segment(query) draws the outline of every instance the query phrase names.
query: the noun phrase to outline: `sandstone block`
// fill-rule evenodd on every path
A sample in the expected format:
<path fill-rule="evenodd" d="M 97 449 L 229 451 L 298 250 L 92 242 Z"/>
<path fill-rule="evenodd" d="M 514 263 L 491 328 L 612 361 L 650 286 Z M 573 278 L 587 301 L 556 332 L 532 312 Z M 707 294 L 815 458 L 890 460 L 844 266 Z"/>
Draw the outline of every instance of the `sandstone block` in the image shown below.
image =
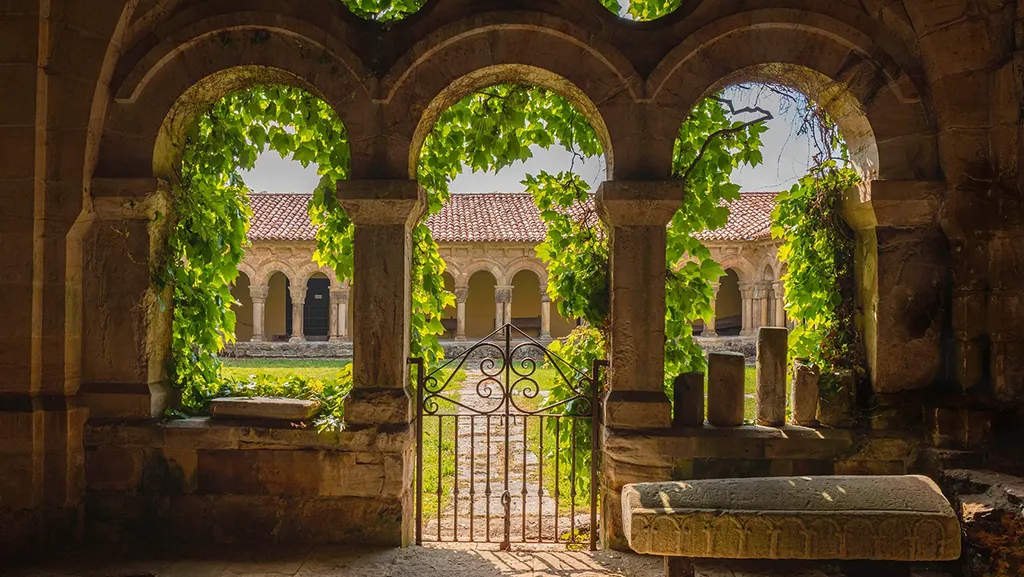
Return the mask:
<path fill-rule="evenodd" d="M 743 354 L 728 352 L 713 352 L 709 354 L 708 401 L 708 422 L 715 426 L 732 427 L 742 425 L 744 413 L 744 380 L 745 362 Z"/>
<path fill-rule="evenodd" d="M 788 350 L 788 329 L 780 327 L 761 327 L 758 332 L 757 343 L 756 376 L 756 423 L 765 426 L 780 426 L 785 423 L 786 411 L 786 365 Z"/>
<path fill-rule="evenodd" d="M 624 534 L 634 552 L 647 554 L 726 559 L 814 559 L 904 561 L 933 561 L 956 560 L 960 554 L 960 525 L 951 507 L 934 482 L 924 476 L 840 476 L 815 478 L 803 477 L 756 478 L 637 484 L 624 486 L 621 496 Z"/>
<path fill-rule="evenodd" d="M 240 419 L 263 419 L 287 421 L 303 421 L 312 417 L 318 409 L 318 405 L 315 401 L 296 399 L 262 397 L 242 398 L 229 397 L 214 399 L 210 402 L 210 413 L 215 418 Z"/>
<path fill-rule="evenodd" d="M 793 364 L 793 376 L 791 390 L 791 404 L 792 422 L 798 425 L 810 426 L 815 424 L 819 393 L 818 381 L 819 377 L 817 368 L 809 363 L 796 359 Z"/>
<path fill-rule="evenodd" d="M 678 375 L 674 381 L 674 405 L 673 426 L 677 428 L 702 426 L 704 419 L 704 374 L 699 372 L 690 372 Z"/>

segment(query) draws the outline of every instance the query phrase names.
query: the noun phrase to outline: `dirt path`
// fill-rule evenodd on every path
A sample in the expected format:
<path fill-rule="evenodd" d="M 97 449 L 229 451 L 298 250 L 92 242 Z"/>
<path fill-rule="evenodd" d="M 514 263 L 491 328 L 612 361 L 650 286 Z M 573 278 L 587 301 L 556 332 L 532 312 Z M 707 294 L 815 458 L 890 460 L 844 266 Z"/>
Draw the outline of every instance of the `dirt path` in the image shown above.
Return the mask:
<path fill-rule="evenodd" d="M 555 497 L 540 480 L 553 480 L 555 471 L 552 459 L 542 460 L 538 449 L 530 450 L 530 437 L 538 437 L 541 418 L 534 416 L 505 416 L 503 407 L 490 416 L 478 413 L 496 409 L 500 392 L 494 387 L 490 398 L 476 388 L 484 376 L 478 369 L 470 369 L 460 391 L 460 402 L 474 410 L 460 408 L 460 416 L 457 420 L 456 478 L 445 479 L 445 485 L 458 487 L 449 496 L 441 517 L 440 540 L 453 541 L 501 542 L 504 535 L 504 508 L 501 497 L 508 491 L 510 536 L 511 543 L 550 542 L 568 533 L 571 525 L 569 512 L 565 510 L 564 496 L 559 496 L 562 513 L 558 516 Z M 424 539 L 438 540 L 438 519 L 431 519 L 425 522 Z M 576 528 L 589 531 L 589 510 L 575 510 Z M 515 402 L 524 409 L 529 400 L 516 395 Z M 508 472 L 507 487 L 505 479 L 506 455 Z M 512 413 L 518 412 L 515 407 L 509 407 Z M 564 479 L 566 471 L 558 471 Z M 579 474 L 590 474 L 581 469 Z M 506 419 L 508 440 L 506 444 Z M 538 398 L 545 396 L 542 390 Z"/>

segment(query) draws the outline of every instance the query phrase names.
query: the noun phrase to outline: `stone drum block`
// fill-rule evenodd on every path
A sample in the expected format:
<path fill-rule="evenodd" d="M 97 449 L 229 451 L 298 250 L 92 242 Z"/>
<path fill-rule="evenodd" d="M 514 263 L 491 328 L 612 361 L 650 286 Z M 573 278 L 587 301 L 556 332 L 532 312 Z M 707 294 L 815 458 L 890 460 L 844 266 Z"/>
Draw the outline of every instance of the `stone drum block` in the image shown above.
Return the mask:
<path fill-rule="evenodd" d="M 704 421 L 704 374 L 699 372 L 689 372 L 677 376 L 674 380 L 673 392 L 674 402 L 674 411 L 673 426 L 677 428 L 688 427 L 700 427 Z"/>
<path fill-rule="evenodd" d="M 708 422 L 715 426 L 730 427 L 742 425 L 744 416 L 744 383 L 745 359 L 742 354 L 731 352 L 711 352 L 709 356 L 708 401 Z"/>
<path fill-rule="evenodd" d="M 210 413 L 215 418 L 252 419 L 262 419 L 292 421 L 302 421 L 310 418 L 315 414 L 319 406 L 316 401 L 271 397 L 229 397 L 210 400 Z"/>
<path fill-rule="evenodd" d="M 960 527 L 955 513 L 935 483 L 925 476 L 906 476 L 846 476 L 725 479 L 626 485 L 622 490 L 623 530 L 631 549 L 639 553 L 700 558 L 913 561 L 946 561 L 960 558 Z"/>
<path fill-rule="evenodd" d="M 756 378 L 756 424 L 767 426 L 780 426 L 785 423 L 786 413 L 786 371 L 788 347 L 788 329 L 777 327 L 761 327 L 758 332 L 757 341 Z"/>

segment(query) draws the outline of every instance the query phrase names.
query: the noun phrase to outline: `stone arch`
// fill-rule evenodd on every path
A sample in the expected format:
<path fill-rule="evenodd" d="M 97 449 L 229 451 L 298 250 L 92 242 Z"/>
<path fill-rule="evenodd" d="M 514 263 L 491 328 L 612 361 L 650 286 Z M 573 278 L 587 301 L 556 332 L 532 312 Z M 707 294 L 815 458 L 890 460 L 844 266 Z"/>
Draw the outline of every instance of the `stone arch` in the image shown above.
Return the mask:
<path fill-rule="evenodd" d="M 537 277 L 542 291 L 546 290 L 548 278 L 547 277 L 547 270 L 543 263 L 537 259 L 532 257 L 519 257 L 508 263 L 505 267 L 504 278 L 510 283 L 517 273 L 528 270 L 534 273 Z"/>
<path fill-rule="evenodd" d="M 473 275 L 481 271 L 487 271 L 494 277 L 496 284 L 500 285 L 507 284 L 507 280 L 504 274 L 503 267 L 498 263 L 492 260 L 486 259 L 478 259 L 465 264 L 460 276 L 454 277 L 458 286 L 467 286 Z"/>
<path fill-rule="evenodd" d="M 616 163 L 615 144 L 639 129 L 622 108 L 633 107 L 642 95 L 640 76 L 628 59 L 609 43 L 598 39 L 592 32 L 564 18 L 551 14 L 516 12 L 488 12 L 446 25 L 419 41 L 398 60 L 381 82 L 381 94 L 388 106 L 389 125 L 398 126 L 409 147 L 406 155 L 409 178 L 415 177 L 421 147 L 440 114 L 471 91 L 498 83 L 512 82 L 536 85 L 555 91 L 573 103 L 588 119 L 602 142 L 610 176 Z"/>
<path fill-rule="evenodd" d="M 339 288 L 343 285 L 339 283 L 334 270 L 330 267 L 325 265 L 317 267 L 316 263 L 311 263 L 296 270 L 296 277 L 301 284 L 300 286 L 305 286 L 313 275 L 317 273 L 321 273 L 325 275 L 329 281 L 332 288 Z"/>
<path fill-rule="evenodd" d="M 244 274 L 248 278 L 250 283 L 257 277 L 255 269 L 251 265 L 250 263 L 245 260 L 242 260 L 237 267 L 240 274 Z"/>
<path fill-rule="evenodd" d="M 250 277 L 251 283 L 255 285 L 265 285 L 273 275 L 279 272 L 285 276 L 292 283 L 296 282 L 297 276 L 293 268 L 286 262 L 282 260 L 275 259 L 260 264 L 256 269 L 254 275 Z"/>
<path fill-rule="evenodd" d="M 329 31 L 308 20 L 268 11 L 243 11 L 224 14 L 211 13 L 201 17 L 182 13 L 160 24 L 162 36 L 171 40 L 153 43 L 143 36 L 119 65 L 111 86 L 115 101 L 109 105 L 100 146 L 97 175 L 169 178 L 178 159 L 183 132 L 203 110 L 230 92 L 263 83 L 281 83 L 301 87 L 331 105 L 349 132 L 350 141 L 358 140 L 368 129 L 367 123 L 372 122 L 371 77 L 364 65 L 341 41 L 338 31 Z M 360 161 L 353 155 L 353 166 Z"/>
<path fill-rule="evenodd" d="M 740 282 L 753 282 L 759 278 L 759 276 L 756 271 L 758 270 L 746 257 L 739 255 L 729 255 L 721 259 L 719 263 L 723 271 L 730 269 L 735 271 Z"/>
<path fill-rule="evenodd" d="M 936 179 L 940 176 L 933 120 L 920 95 L 925 93 L 919 63 L 898 39 L 887 34 L 864 14 L 830 5 L 829 14 L 793 9 L 755 9 L 711 19 L 666 56 L 647 79 L 646 90 L 656 104 L 678 115 L 677 122 L 666 123 L 666 130 L 675 130 L 698 100 L 731 84 L 742 82 L 777 82 L 799 90 L 821 104 L 839 124 L 856 166 L 867 181 L 875 179 L 906 180 Z"/>

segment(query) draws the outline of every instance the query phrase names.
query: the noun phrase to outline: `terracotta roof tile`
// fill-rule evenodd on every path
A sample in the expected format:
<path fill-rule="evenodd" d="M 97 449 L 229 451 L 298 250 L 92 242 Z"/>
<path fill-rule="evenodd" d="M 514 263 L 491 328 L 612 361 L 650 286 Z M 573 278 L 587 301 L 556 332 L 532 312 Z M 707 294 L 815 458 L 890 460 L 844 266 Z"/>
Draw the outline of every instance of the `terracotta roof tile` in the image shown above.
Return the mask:
<path fill-rule="evenodd" d="M 739 241 L 762 240 L 771 238 L 770 230 L 771 214 L 775 206 L 775 192 L 743 192 L 739 199 L 728 204 L 730 212 L 726 225 L 718 230 L 700 232 L 697 237 L 704 241 Z"/>
<path fill-rule="evenodd" d="M 513 242 L 538 243 L 543 241 L 546 230 L 531 196 L 525 193 L 460 193 L 452 195 L 451 201 L 427 221 L 435 240 L 440 243 L 469 242 Z M 250 240 L 313 240 L 316 232 L 309 220 L 307 208 L 311 195 L 307 193 L 254 193 L 250 196 L 253 213 L 249 234 Z M 701 233 L 698 237 L 707 241 L 731 241 L 758 240 L 770 238 L 770 216 L 775 204 L 775 192 L 742 193 L 740 199 L 730 203 L 730 215 L 726 226 L 718 230 Z M 574 207 L 573 212 L 592 214 L 587 206 Z"/>

